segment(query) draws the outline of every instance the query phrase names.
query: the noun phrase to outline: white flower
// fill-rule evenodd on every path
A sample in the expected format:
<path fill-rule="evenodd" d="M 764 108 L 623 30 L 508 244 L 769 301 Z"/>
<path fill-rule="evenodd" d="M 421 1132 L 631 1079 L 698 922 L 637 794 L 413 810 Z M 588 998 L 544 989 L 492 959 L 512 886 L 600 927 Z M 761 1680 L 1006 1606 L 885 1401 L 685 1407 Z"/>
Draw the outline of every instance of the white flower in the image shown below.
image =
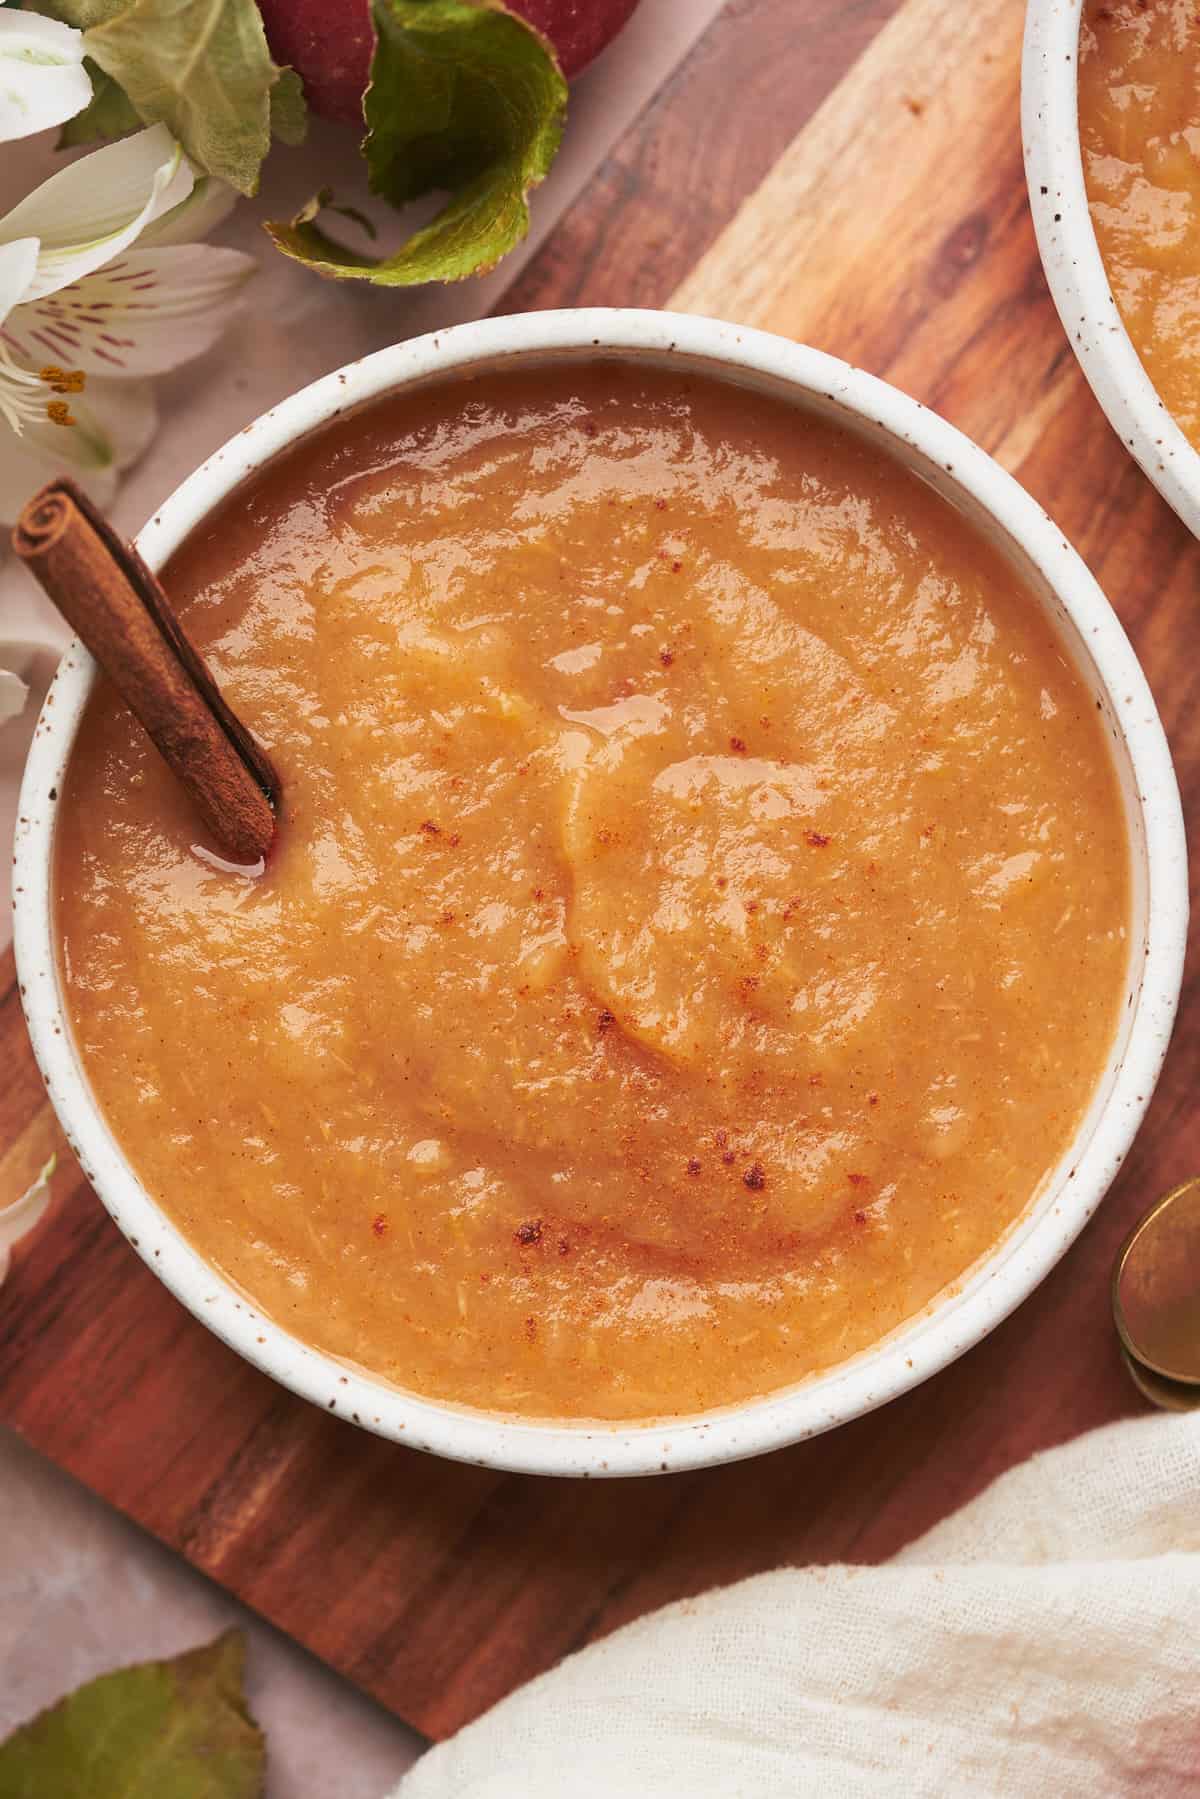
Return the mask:
<path fill-rule="evenodd" d="M 196 228 L 206 228 L 228 201 L 195 179 L 186 159 L 164 125 L 156 125 L 78 160 L 49 179 L 0 221 L 0 522 L 12 522 L 36 488 L 66 467 L 102 505 L 113 497 L 118 472 L 140 457 L 154 433 L 157 413 L 147 377 L 164 372 L 208 349 L 230 320 L 232 295 L 254 269 L 253 259 L 231 250 L 180 241 Z M 131 248 L 139 237 L 153 247 Z"/>
<path fill-rule="evenodd" d="M 0 666 L 0 727 L 22 715 L 28 702 L 29 690 L 27 683 L 20 678 L 14 670 Z M 0 655 L 4 654 L 4 646 L 0 646 Z"/>
<path fill-rule="evenodd" d="M 36 1225 L 46 1210 L 50 1195 L 49 1181 L 56 1167 L 57 1157 L 53 1154 L 43 1166 L 30 1187 L 18 1199 L 6 1204 L 0 1204 L 0 1283 L 4 1280 L 9 1268 L 11 1248 Z"/>
<path fill-rule="evenodd" d="M 83 66 L 83 32 L 56 21 L 24 12 L 15 13 L 6 9 L 0 13 L 0 142 L 29 135 L 68 120 L 87 106 L 92 96 L 92 83 Z"/>

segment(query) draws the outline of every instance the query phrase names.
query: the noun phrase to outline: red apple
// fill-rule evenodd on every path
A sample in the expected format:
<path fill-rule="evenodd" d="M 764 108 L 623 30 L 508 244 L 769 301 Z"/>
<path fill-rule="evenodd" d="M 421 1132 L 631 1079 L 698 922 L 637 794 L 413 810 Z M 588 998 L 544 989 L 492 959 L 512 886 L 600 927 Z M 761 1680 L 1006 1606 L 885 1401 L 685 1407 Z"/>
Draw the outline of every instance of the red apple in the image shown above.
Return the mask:
<path fill-rule="evenodd" d="M 278 63 L 294 67 L 301 77 L 309 106 L 321 117 L 348 123 L 362 124 L 361 98 L 367 83 L 374 37 L 369 20 L 369 0 L 258 0 L 271 52 Z M 619 32 L 634 10 L 639 0 L 507 0 L 510 9 L 524 17 L 552 41 L 567 79 L 574 77 Z"/>
<path fill-rule="evenodd" d="M 570 79 L 582 70 L 620 31 L 634 11 L 639 0 L 505 0 L 511 10 L 519 14 L 537 29 L 553 44 L 565 76 Z"/>
<path fill-rule="evenodd" d="M 307 102 L 312 111 L 327 119 L 363 125 L 361 99 L 367 83 L 374 40 L 369 11 L 369 0 L 258 0 L 271 53 L 278 63 L 293 67 L 301 77 Z"/>

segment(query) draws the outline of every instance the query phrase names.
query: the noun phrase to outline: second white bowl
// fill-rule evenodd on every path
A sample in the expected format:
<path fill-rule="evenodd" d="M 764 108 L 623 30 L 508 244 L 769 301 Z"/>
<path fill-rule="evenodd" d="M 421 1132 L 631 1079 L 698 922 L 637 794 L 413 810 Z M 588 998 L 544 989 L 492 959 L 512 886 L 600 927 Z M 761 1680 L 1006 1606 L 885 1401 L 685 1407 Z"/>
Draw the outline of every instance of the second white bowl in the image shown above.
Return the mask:
<path fill-rule="evenodd" d="M 1028 0 L 1021 80 L 1021 115 L 1027 185 L 1041 260 L 1059 316 L 1081 367 L 1110 423 L 1142 469 L 1195 535 L 1200 536 L 1200 456 L 1168 411 L 1145 370 L 1121 319 L 1092 225 L 1083 171 L 1078 114 L 1078 48 L 1083 0 Z"/>

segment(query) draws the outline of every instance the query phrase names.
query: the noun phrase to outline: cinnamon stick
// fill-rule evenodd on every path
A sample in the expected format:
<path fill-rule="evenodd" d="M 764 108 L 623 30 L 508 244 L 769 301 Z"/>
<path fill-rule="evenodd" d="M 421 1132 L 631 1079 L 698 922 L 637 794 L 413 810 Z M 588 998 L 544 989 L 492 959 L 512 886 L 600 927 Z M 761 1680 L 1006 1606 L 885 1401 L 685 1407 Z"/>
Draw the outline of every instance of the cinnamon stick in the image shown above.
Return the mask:
<path fill-rule="evenodd" d="M 125 543 L 73 482 L 64 478 L 49 484 L 24 507 L 13 533 L 14 548 L 106 673 L 168 763 L 187 788 L 208 828 L 234 861 L 253 864 L 266 856 L 274 835 L 279 779 L 269 758 L 227 704 L 204 661 L 184 633 L 160 584 L 132 545 Z"/>

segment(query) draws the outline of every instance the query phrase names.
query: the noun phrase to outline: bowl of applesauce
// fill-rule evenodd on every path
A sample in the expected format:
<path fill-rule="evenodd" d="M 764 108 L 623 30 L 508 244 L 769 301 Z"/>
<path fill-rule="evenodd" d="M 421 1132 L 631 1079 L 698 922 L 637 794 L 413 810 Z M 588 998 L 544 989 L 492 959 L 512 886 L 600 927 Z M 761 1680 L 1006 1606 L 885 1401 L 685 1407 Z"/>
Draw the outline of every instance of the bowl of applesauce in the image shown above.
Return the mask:
<path fill-rule="evenodd" d="M 1177 0 L 1028 0 L 1022 71 L 1022 126 L 1028 189 L 1043 268 L 1068 339 L 1107 417 L 1142 469 L 1192 531 L 1200 535 L 1200 171 L 1200 11 Z"/>
<path fill-rule="evenodd" d="M 77 646 L 66 652 L 38 727 L 20 804 L 15 937 L 27 1020 L 50 1096 L 87 1174 L 129 1242 L 186 1305 L 239 1353 L 309 1400 L 381 1435 L 453 1458 L 544 1474 L 605 1476 L 676 1470 L 755 1454 L 829 1428 L 902 1393 L 977 1342 L 1039 1283 L 1101 1201 L 1148 1103 L 1175 1014 L 1188 906 L 1177 786 L 1152 698 L 1118 622 L 1086 568 L 1023 489 L 952 427 L 898 391 L 813 349 L 711 320 L 617 309 L 495 318 L 396 346 L 323 379 L 261 417 L 182 484 L 138 539 L 235 708 L 268 748 L 283 781 L 277 843 L 265 866 L 238 869 L 213 852 L 184 794 Z"/>

